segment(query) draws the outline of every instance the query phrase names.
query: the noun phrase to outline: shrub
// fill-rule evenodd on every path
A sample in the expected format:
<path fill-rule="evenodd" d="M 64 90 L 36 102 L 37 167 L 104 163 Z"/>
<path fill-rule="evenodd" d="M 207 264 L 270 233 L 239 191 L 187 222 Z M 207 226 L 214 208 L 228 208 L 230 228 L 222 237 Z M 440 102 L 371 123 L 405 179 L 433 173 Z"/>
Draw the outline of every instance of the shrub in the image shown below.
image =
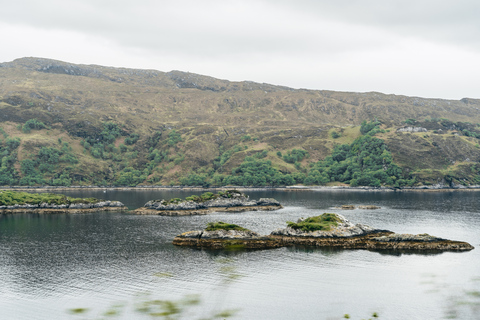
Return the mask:
<path fill-rule="evenodd" d="M 377 120 L 368 122 L 364 120 L 361 125 L 360 132 L 364 135 L 371 131 L 372 130 L 376 128 L 380 125 L 380 122 L 376 121 Z"/>
<path fill-rule="evenodd" d="M 184 177 L 180 177 L 179 181 L 181 185 L 190 186 L 199 186 L 208 187 L 209 185 L 206 174 L 201 174 L 191 173 Z"/>
<path fill-rule="evenodd" d="M 267 160 L 258 159 L 253 157 L 246 157 L 239 167 L 232 169 L 232 176 L 227 176 L 222 180 L 223 185 L 250 185 L 263 186 L 269 184 L 273 185 L 277 185 L 278 179 L 274 178 L 277 176 L 282 175 L 277 169 L 272 167 L 271 161 Z"/>
<path fill-rule="evenodd" d="M 9 138 L 6 139 L 6 144 L 9 150 L 11 151 L 17 149 L 20 144 L 20 139 L 18 138 L 13 138 L 15 139 Z"/>
<path fill-rule="evenodd" d="M 233 154 L 242 150 L 243 149 L 239 146 L 237 145 L 232 148 L 228 150 L 224 151 L 222 146 L 220 149 L 220 156 L 214 159 L 214 165 L 217 169 L 218 168 L 224 165 L 230 158 Z"/>
<path fill-rule="evenodd" d="M 128 151 L 128 147 L 124 144 L 120 144 L 119 147 L 121 153 L 124 153 Z"/>
<path fill-rule="evenodd" d="M 22 127 L 22 131 L 25 133 L 30 133 L 32 129 L 39 130 L 46 128 L 45 124 L 42 122 L 36 119 L 29 119 Z"/>
<path fill-rule="evenodd" d="M 133 134 L 129 134 L 131 135 L 125 139 L 125 144 L 128 145 L 132 145 L 136 143 L 139 139 L 139 135 L 135 133 L 131 133 Z"/>
<path fill-rule="evenodd" d="M 341 136 L 338 132 L 334 131 L 332 131 L 331 136 L 333 139 L 336 139 L 340 137 Z"/>
<path fill-rule="evenodd" d="M 0 127 L 0 132 L 4 137 L 5 139 L 8 138 L 8 134 L 6 133 L 2 127 Z"/>
<path fill-rule="evenodd" d="M 126 186 L 135 186 L 144 181 L 147 177 L 147 176 L 139 170 L 137 170 L 131 167 L 125 167 L 120 173 L 119 171 L 118 177 L 115 181 L 116 186 L 117 185 Z"/>
<path fill-rule="evenodd" d="M 207 201 L 215 198 L 218 197 L 218 194 L 215 194 L 211 192 L 208 192 L 204 193 L 200 196 L 203 201 Z"/>
<path fill-rule="evenodd" d="M 416 123 L 416 119 L 408 118 L 410 119 L 405 119 L 407 120 L 403 121 L 403 123 L 411 125 L 414 125 Z"/>
<path fill-rule="evenodd" d="M 284 156 L 283 154 L 283 159 L 285 162 L 292 163 L 299 162 L 303 160 L 304 158 L 309 156 L 309 154 L 307 151 L 300 149 L 294 149 L 290 151 L 288 151 Z"/>
<path fill-rule="evenodd" d="M 201 197 L 200 197 L 196 195 L 191 195 L 193 196 L 186 197 L 185 200 L 190 201 L 197 202 L 201 202 Z"/>
<path fill-rule="evenodd" d="M 255 158 L 260 159 L 267 157 L 268 153 L 268 151 L 266 150 L 262 150 L 264 151 L 259 152 L 254 155 Z"/>
<path fill-rule="evenodd" d="M 182 141 L 182 139 L 180 135 L 175 130 L 171 130 L 168 135 L 168 139 L 167 141 L 168 145 L 172 147 L 176 145 L 177 143 Z"/>

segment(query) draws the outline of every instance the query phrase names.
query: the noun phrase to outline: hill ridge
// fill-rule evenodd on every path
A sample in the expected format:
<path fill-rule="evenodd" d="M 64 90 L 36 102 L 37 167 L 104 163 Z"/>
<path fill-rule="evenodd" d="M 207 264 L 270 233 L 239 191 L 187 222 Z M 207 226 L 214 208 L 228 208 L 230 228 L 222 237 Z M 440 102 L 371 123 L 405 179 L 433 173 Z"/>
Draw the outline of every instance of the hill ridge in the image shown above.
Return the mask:
<path fill-rule="evenodd" d="M 435 100 L 439 101 L 462 102 L 468 104 L 480 105 L 480 98 L 465 97 L 459 100 L 438 98 L 429 98 L 423 97 L 392 94 L 388 94 L 376 91 L 361 92 L 339 91 L 317 89 L 293 88 L 286 86 L 263 83 L 252 81 L 232 81 L 213 77 L 206 75 L 178 70 L 172 70 L 167 72 L 154 69 L 131 68 L 121 67 L 104 66 L 95 64 L 77 64 L 54 59 L 35 57 L 22 57 L 9 62 L 4 62 L 0 63 L 0 68 L 3 67 L 15 68 L 19 65 L 27 69 L 48 73 L 49 71 L 64 68 L 60 74 L 79 75 L 86 76 L 99 73 L 99 70 L 113 71 L 120 74 L 137 75 L 141 75 L 151 77 L 166 76 L 173 79 L 177 79 L 181 77 L 198 79 L 201 81 L 218 81 L 227 84 L 242 84 L 259 86 L 261 90 L 265 88 L 275 88 L 279 90 L 296 91 L 331 93 L 347 94 L 376 95 L 390 96 L 407 98 L 425 100 Z M 180 85 L 177 87 L 186 88 L 195 88 L 195 86 L 187 86 L 183 87 Z M 85 71 L 77 74 L 76 70 L 83 70 Z"/>

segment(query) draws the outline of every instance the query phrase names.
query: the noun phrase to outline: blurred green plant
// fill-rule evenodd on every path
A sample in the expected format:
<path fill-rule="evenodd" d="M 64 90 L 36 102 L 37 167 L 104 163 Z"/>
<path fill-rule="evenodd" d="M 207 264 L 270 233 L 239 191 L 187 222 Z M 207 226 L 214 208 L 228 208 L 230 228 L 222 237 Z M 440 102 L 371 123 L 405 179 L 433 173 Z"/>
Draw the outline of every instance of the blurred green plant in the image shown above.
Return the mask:
<path fill-rule="evenodd" d="M 239 311 L 237 310 L 226 309 L 220 310 L 212 310 L 208 316 L 199 316 L 195 314 L 198 310 L 197 307 L 201 306 L 202 302 L 201 296 L 197 294 L 190 294 L 176 300 L 160 299 L 154 299 L 150 293 L 141 293 L 136 296 L 132 304 L 124 302 L 116 303 L 112 305 L 98 317 L 88 315 L 92 310 L 88 308 L 76 308 L 68 309 L 67 313 L 76 318 L 81 317 L 87 319 L 124 318 L 126 311 L 135 314 L 134 319 L 144 319 L 142 318 L 173 320 L 190 319 L 206 320 L 225 319 L 232 317 Z M 232 259 L 221 257 L 214 260 L 219 266 L 218 273 L 221 277 L 219 284 L 219 288 L 212 290 L 220 296 L 216 299 L 215 308 L 221 309 L 222 301 L 226 296 L 226 291 L 231 282 L 236 280 L 241 276 L 237 271 Z M 170 279 L 175 276 L 168 272 L 160 272 L 153 275 L 161 279 Z M 128 310 L 131 306 L 132 310 Z"/>

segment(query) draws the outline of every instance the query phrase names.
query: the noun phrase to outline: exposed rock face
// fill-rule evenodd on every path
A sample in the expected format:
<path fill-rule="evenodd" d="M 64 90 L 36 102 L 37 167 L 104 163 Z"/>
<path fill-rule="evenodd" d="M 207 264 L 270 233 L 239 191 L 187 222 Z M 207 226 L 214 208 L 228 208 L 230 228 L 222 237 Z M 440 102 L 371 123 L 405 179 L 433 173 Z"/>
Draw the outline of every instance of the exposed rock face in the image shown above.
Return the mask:
<path fill-rule="evenodd" d="M 250 200 L 244 193 L 234 193 L 229 197 L 219 197 L 209 200 L 201 202 L 190 200 L 175 202 L 164 200 L 152 200 L 147 202 L 144 206 L 145 207 L 135 210 L 135 213 L 140 214 L 176 215 L 202 215 L 217 211 L 235 212 L 252 211 L 266 211 L 277 210 L 282 208 L 281 204 L 276 200 L 271 198 L 261 198 L 258 200 Z"/>
<path fill-rule="evenodd" d="M 0 205 L 0 213 L 78 213 L 83 212 L 106 211 L 120 211 L 127 210 L 126 206 L 122 202 L 118 201 L 102 201 L 94 203 L 81 203 L 61 204 L 61 205 L 45 203 L 35 204 L 17 204 L 8 206 Z"/>
<path fill-rule="evenodd" d="M 426 132 L 429 131 L 425 128 L 421 127 L 416 127 L 408 126 L 406 127 L 400 128 L 396 131 L 399 132 Z"/>
<path fill-rule="evenodd" d="M 243 231 L 233 230 L 222 230 L 208 231 L 202 230 L 204 231 L 192 231 L 181 234 L 179 237 L 189 238 L 216 239 L 249 239 L 259 237 L 261 237 L 261 235 L 255 232 L 248 230 Z"/>
<path fill-rule="evenodd" d="M 284 246 L 281 242 L 269 237 L 259 235 L 259 234 L 249 230 L 244 231 L 230 230 L 218 230 L 214 231 L 192 231 L 184 233 L 175 237 L 173 241 L 174 245 L 202 248 L 219 249 L 257 249 L 276 248 Z"/>
<path fill-rule="evenodd" d="M 441 241 L 445 241 L 448 239 L 445 239 L 433 236 L 426 234 L 419 234 L 415 235 L 411 234 L 400 234 L 394 233 L 387 236 L 376 237 L 372 239 L 380 242 L 389 242 L 410 241 L 419 241 L 426 242 Z"/>
<path fill-rule="evenodd" d="M 155 210 L 163 210 L 167 211 L 176 210 L 192 210 L 205 209 L 206 205 L 203 203 L 199 203 L 192 201 L 186 201 L 178 203 L 167 203 L 163 200 L 160 201 L 156 200 L 152 200 L 147 202 L 143 207 Z"/>

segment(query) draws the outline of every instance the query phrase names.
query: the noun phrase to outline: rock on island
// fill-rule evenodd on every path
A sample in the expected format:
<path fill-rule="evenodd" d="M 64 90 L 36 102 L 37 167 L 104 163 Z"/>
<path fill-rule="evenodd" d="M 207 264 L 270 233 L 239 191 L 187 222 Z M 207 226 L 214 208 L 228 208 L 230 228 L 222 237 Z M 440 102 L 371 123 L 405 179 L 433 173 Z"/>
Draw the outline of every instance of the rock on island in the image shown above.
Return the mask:
<path fill-rule="evenodd" d="M 222 222 L 213 222 L 208 224 L 206 230 L 186 232 L 174 238 L 173 243 L 175 245 L 201 248 L 220 249 L 234 249 L 238 248 L 245 249 L 261 249 L 282 247 L 283 245 L 278 241 L 269 237 L 260 235 L 260 234 L 234 224 L 230 224 Z"/>
<path fill-rule="evenodd" d="M 173 216 L 184 215 L 203 215 L 218 211 L 225 212 L 263 211 L 277 210 L 282 208 L 281 204 L 276 200 L 271 198 L 261 198 L 258 200 L 250 200 L 249 196 L 236 190 L 228 190 L 215 194 L 207 192 L 199 196 L 190 196 L 183 200 L 178 198 L 167 200 L 153 200 L 149 201 L 141 208 L 135 210 L 134 212 L 138 214 L 147 214 Z"/>

